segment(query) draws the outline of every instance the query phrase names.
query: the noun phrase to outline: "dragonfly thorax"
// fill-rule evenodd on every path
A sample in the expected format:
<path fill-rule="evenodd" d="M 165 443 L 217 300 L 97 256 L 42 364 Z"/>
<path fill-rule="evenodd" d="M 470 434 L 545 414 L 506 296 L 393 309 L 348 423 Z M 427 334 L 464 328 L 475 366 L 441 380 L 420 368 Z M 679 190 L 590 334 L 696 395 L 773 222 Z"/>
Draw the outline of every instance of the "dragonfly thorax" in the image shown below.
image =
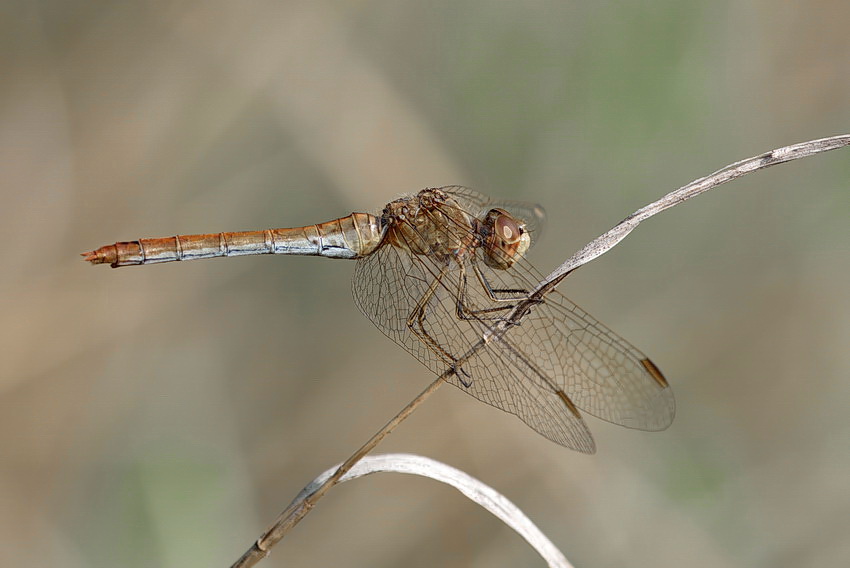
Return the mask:
<path fill-rule="evenodd" d="M 474 249 L 479 240 L 475 227 L 479 223 L 453 199 L 438 189 L 426 189 L 413 196 L 402 198 L 387 205 L 382 213 L 382 221 L 387 227 L 386 239 L 393 245 L 416 255 L 423 255 L 438 259 L 445 260 L 453 256 L 462 256 Z"/>

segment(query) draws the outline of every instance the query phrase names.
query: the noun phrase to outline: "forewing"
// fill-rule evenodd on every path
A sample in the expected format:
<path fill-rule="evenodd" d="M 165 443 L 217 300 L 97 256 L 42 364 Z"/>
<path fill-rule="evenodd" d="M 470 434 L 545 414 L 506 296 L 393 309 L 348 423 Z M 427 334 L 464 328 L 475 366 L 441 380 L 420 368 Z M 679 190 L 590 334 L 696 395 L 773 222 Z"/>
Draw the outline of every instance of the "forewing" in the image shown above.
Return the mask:
<path fill-rule="evenodd" d="M 495 199 L 463 186 L 445 186 L 440 189 L 454 198 L 466 210 L 474 216 L 481 218 L 492 208 L 500 208 L 506 210 L 517 219 L 525 223 L 526 227 L 532 238 L 532 246 L 541 237 L 545 221 L 545 211 L 541 205 L 527 202 Z"/>
<path fill-rule="evenodd" d="M 559 397 L 551 384 L 530 370 L 531 362 L 513 346 L 511 336 L 484 343 L 482 339 L 507 311 L 488 312 L 482 311 L 505 306 L 491 301 L 470 269 L 451 261 L 443 263 L 423 255 L 413 255 L 386 243 L 373 254 L 357 261 L 353 282 L 353 294 L 357 306 L 382 332 L 410 353 L 436 374 L 443 374 L 457 359 L 460 378 L 454 374 L 446 379 L 465 392 L 484 402 L 517 416 L 532 428 L 552 441 L 585 453 L 592 453 L 595 448 L 590 432 L 582 419 L 573 414 Z M 430 345 L 410 329 L 409 320 L 427 293 L 428 299 L 420 318 L 413 318 L 412 324 L 437 345 Z M 463 320 L 457 315 L 457 299 L 464 276 L 468 279 L 463 302 L 469 313 Z M 445 230 L 461 230 L 456 227 Z"/>
<path fill-rule="evenodd" d="M 675 403 L 672 390 L 654 364 L 639 350 L 557 291 L 553 291 L 544 297 L 542 302 L 531 306 L 529 313 L 505 333 L 506 339 L 533 360 L 541 375 L 547 376 L 554 388 L 563 390 L 578 408 L 598 418 L 634 429 L 657 431 L 667 428 L 675 416 Z M 507 270 L 493 270 L 481 265 L 481 271 L 492 287 L 533 289 L 542 279 L 524 258 Z"/>
<path fill-rule="evenodd" d="M 353 286 L 356 304 L 377 327 L 438 375 L 457 364 L 457 373 L 446 380 L 480 400 L 515 415 L 550 440 L 579 451 L 593 452 L 593 440 L 584 422 L 563 398 L 591 415 L 626 427 L 656 431 L 666 428 L 674 418 L 675 406 L 671 389 L 646 356 L 558 292 L 550 293 L 516 324 L 499 331 L 499 322 L 508 316 L 519 299 L 539 282 L 539 276 L 523 258 L 507 270 L 492 269 L 472 257 L 460 264 L 454 259 L 439 262 L 425 255 L 413 255 L 385 243 L 377 252 L 357 262 Z M 472 214 L 479 215 L 493 205 L 488 199 L 462 187 L 450 191 Z M 465 227 L 449 226 L 445 231 L 464 231 Z M 458 314 L 458 297 L 465 313 Z M 501 301 L 494 301 L 488 286 Z"/>
<path fill-rule="evenodd" d="M 630 428 L 653 431 L 663 430 L 669 426 L 675 415 L 675 403 L 672 390 L 655 366 L 644 354 L 558 292 L 552 292 L 523 319 L 518 333 L 512 335 L 522 348 L 533 352 L 540 367 L 567 394 L 577 407 L 598 418 Z"/>

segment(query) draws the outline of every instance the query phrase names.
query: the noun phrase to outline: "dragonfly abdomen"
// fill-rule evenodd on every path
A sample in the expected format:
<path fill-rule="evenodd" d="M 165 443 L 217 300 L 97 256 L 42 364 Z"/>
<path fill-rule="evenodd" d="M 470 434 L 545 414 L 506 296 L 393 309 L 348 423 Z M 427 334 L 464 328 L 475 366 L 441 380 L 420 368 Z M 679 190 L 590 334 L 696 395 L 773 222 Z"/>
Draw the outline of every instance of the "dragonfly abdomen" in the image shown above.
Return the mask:
<path fill-rule="evenodd" d="M 266 254 L 310 255 L 334 258 L 355 259 L 369 254 L 376 249 L 383 235 L 378 219 L 372 215 L 363 213 L 354 213 L 348 216 L 323 223 L 303 227 L 240 232 L 228 232 L 143 239 L 107 245 L 81 255 L 94 264 L 110 264 L 113 268 L 125 266 L 220 257 Z"/>

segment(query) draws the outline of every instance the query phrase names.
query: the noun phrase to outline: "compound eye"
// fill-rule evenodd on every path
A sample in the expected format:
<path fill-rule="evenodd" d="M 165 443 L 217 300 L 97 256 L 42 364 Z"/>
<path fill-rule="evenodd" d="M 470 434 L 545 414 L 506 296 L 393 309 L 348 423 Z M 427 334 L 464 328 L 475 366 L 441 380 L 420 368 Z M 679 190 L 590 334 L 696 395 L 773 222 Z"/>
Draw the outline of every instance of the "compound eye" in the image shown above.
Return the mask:
<path fill-rule="evenodd" d="M 500 209 L 493 209 L 488 213 L 486 225 L 490 227 L 483 245 L 484 260 L 488 267 L 504 270 L 508 268 L 524 255 L 530 244 L 530 237 L 522 223 L 507 212 Z"/>
<path fill-rule="evenodd" d="M 494 232 L 496 236 L 506 244 L 515 244 L 521 239 L 523 231 L 516 221 L 510 216 L 502 214 L 495 219 L 494 226 Z"/>

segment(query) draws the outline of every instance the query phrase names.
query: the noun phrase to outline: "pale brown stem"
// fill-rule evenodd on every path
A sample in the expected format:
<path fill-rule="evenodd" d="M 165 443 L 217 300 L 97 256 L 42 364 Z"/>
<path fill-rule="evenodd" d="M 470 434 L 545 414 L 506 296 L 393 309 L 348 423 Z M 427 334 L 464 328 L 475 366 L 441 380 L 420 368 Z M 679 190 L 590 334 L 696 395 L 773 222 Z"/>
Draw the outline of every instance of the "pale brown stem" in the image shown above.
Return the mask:
<path fill-rule="evenodd" d="M 528 305 L 552 291 L 563 278 L 580 266 L 600 256 L 615 246 L 641 222 L 654 215 L 721 184 L 751 172 L 811 155 L 850 145 L 850 135 L 842 135 L 788 146 L 726 166 L 710 175 L 692 182 L 670 193 L 659 200 L 635 212 L 609 231 L 586 245 L 537 285 L 529 300 L 520 302 L 494 333 L 503 334 L 510 324 L 518 322 L 527 312 Z M 401 411 L 365 444 L 338 468 L 336 472 L 313 493 L 303 499 L 294 501 L 253 545 L 231 568 L 248 568 L 269 554 L 271 547 L 275 544 L 309 512 L 318 500 L 400 423 L 407 417 L 454 373 L 454 369 L 448 369 Z M 477 342 L 456 362 L 455 367 L 466 361 L 486 344 L 490 337 Z"/>
<path fill-rule="evenodd" d="M 451 373 L 447 372 L 440 376 L 415 398 L 339 467 L 334 474 L 323 483 L 312 493 L 301 500 L 297 500 L 290 504 L 278 517 L 275 521 L 260 537 L 236 562 L 232 564 L 231 568 L 247 568 L 255 565 L 270 553 L 270 549 L 310 511 L 318 500 L 346 474 L 354 465 L 371 451 L 421 404 L 440 387 Z"/>

